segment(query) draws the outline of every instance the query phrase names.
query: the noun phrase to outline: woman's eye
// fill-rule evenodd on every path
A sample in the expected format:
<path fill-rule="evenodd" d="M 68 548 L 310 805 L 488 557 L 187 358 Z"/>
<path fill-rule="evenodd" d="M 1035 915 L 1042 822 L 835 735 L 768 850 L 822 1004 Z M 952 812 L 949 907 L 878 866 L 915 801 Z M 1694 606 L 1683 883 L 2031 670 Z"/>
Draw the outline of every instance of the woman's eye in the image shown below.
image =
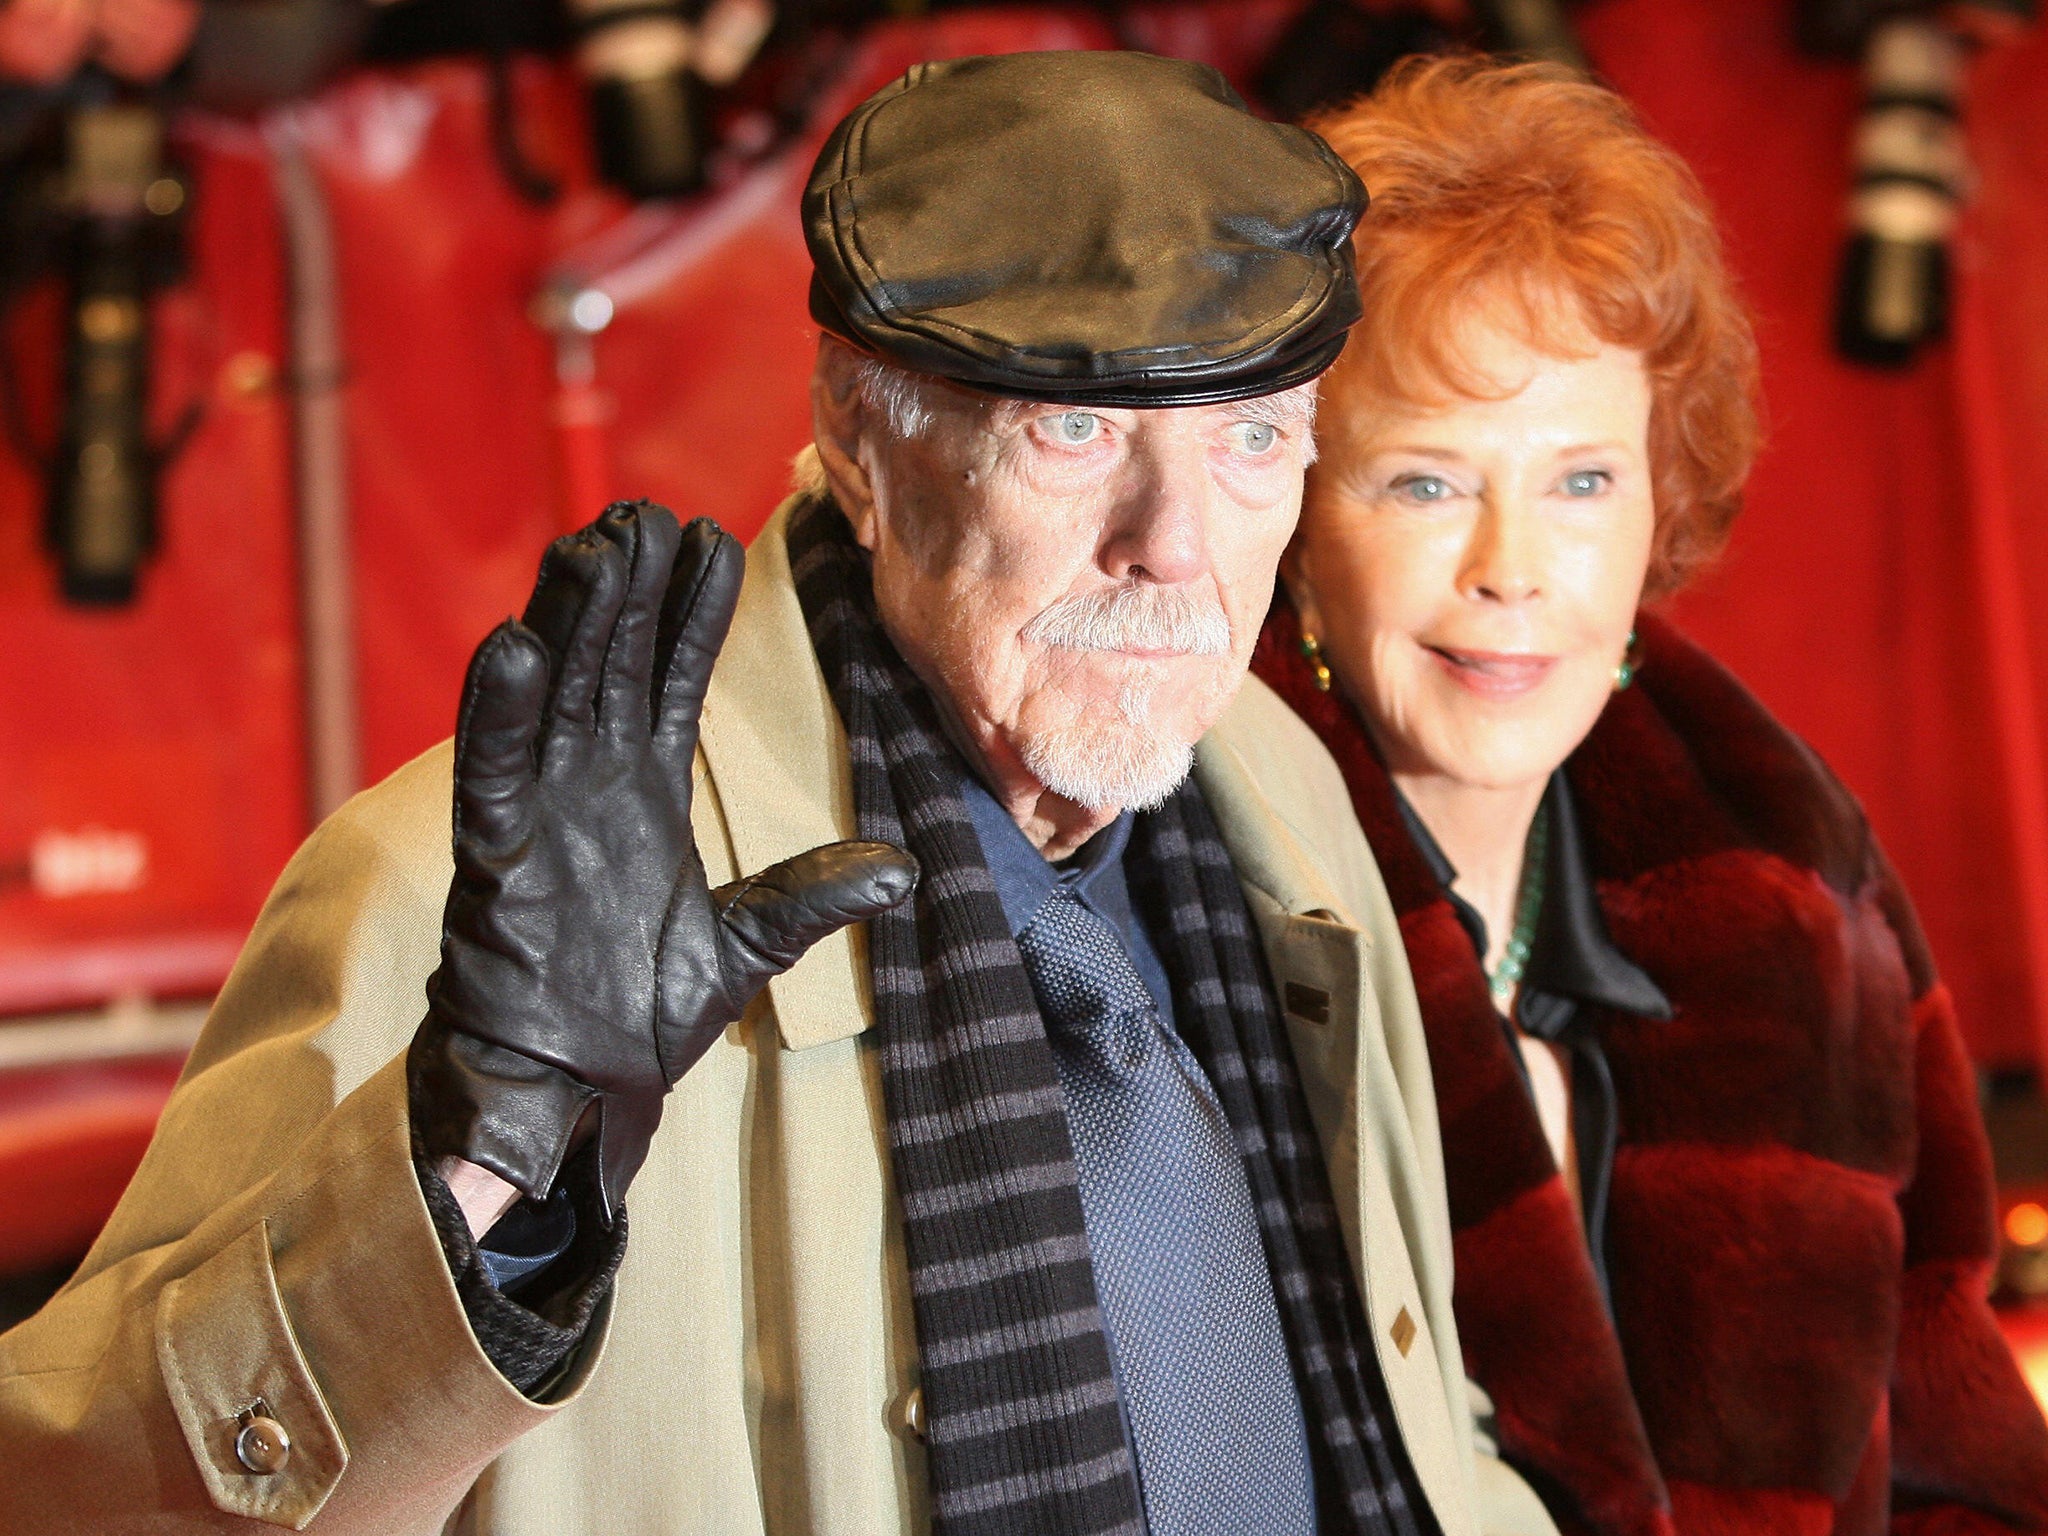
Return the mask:
<path fill-rule="evenodd" d="M 1252 455 L 1263 455 L 1271 449 L 1277 440 L 1277 429 L 1269 424 L 1253 422 L 1239 423 L 1236 429 L 1241 450 Z"/>
<path fill-rule="evenodd" d="M 1085 445 L 1096 436 L 1101 419 L 1094 413 L 1083 411 L 1067 411 L 1051 419 L 1052 435 L 1056 441 L 1069 446 Z"/>
<path fill-rule="evenodd" d="M 1603 470 L 1586 470 L 1569 473 L 1560 484 L 1565 495 L 1579 498 L 1595 496 L 1605 491 L 1612 484 L 1612 475 Z"/>
<path fill-rule="evenodd" d="M 1453 488 L 1448 481 L 1433 475 L 1410 475 L 1396 480 L 1391 487 L 1394 493 L 1411 501 L 1425 503 L 1437 503 L 1450 499 L 1454 494 Z"/>

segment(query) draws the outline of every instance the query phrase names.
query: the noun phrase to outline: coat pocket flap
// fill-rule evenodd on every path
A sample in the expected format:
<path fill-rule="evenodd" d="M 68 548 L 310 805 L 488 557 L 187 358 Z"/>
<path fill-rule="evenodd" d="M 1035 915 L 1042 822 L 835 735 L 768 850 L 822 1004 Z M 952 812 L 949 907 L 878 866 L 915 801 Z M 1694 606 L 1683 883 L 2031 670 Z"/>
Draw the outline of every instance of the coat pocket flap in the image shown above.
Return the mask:
<path fill-rule="evenodd" d="M 276 1284 L 267 1227 L 260 1222 L 187 1275 L 163 1287 L 156 1312 L 155 1347 L 166 1390 L 208 1493 L 223 1512 L 302 1531 L 324 1505 L 348 1464 L 347 1448 L 295 1339 Z"/>

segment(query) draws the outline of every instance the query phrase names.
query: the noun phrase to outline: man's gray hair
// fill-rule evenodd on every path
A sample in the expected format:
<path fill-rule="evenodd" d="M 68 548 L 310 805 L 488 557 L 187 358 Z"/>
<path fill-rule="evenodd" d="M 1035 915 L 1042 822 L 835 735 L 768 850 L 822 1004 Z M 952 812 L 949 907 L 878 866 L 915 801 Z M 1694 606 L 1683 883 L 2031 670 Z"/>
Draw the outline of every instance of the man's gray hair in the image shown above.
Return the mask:
<path fill-rule="evenodd" d="M 863 357 L 856 366 L 856 379 L 863 403 L 869 412 L 883 417 L 894 437 L 905 439 L 918 437 L 931 426 L 933 415 L 928 396 L 929 384 L 922 376 L 877 358 Z"/>
<path fill-rule="evenodd" d="M 932 425 L 933 414 L 929 401 L 927 380 L 914 372 L 876 358 L 862 356 L 855 365 L 856 387 L 866 411 L 885 422 L 892 436 L 900 440 L 918 437 Z M 807 496 L 822 496 L 828 488 L 823 468 L 814 443 L 799 451 L 792 463 L 791 490 Z"/>

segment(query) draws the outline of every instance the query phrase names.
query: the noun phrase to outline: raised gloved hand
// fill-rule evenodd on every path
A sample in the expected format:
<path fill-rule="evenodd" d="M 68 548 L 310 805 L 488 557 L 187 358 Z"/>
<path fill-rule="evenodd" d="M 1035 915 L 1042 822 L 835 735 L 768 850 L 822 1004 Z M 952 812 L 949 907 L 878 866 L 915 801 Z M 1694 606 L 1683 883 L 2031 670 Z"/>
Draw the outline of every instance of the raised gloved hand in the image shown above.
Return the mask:
<path fill-rule="evenodd" d="M 657 1127 L 665 1094 L 767 982 L 826 934 L 895 906 L 915 885 L 915 861 L 889 845 L 849 842 L 819 848 L 712 892 L 691 833 L 692 768 L 704 693 L 736 603 L 744 559 L 739 544 L 706 519 L 681 530 L 666 509 L 643 503 L 614 505 L 596 523 L 550 547 L 523 623 L 507 620 L 479 646 L 468 673 L 455 745 L 455 872 L 445 913 L 441 963 L 428 985 L 429 1009 L 410 1050 L 413 1113 L 428 1153 L 469 1159 L 537 1198 L 546 1195 L 570 1149 L 595 1129 L 605 1210 L 616 1211 Z"/>

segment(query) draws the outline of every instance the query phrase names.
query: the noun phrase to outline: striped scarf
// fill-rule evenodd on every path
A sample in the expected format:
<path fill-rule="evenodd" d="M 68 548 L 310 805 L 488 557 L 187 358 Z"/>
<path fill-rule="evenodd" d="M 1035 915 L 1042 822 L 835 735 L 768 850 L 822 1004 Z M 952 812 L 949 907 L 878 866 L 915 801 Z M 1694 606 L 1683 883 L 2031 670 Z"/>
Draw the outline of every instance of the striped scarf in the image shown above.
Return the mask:
<path fill-rule="evenodd" d="M 930 698 L 880 629 L 865 558 L 835 506 L 815 500 L 793 511 L 786 538 L 799 601 L 848 738 L 858 836 L 910 848 L 924 869 L 915 901 L 868 925 L 878 1053 L 920 1353 L 935 1531 L 940 1536 L 1072 1536 L 1145 1530 L 1134 1465 L 1124 1437 L 1104 1320 L 1097 1301 L 1062 1090 L 1035 999 L 959 790 L 964 766 L 947 742 Z M 1435 1528 L 1392 1425 L 1305 1100 L 1229 853 L 1192 780 L 1163 807 L 1137 819 L 1129 868 L 1131 892 L 1172 973 L 1177 1023 L 1214 1083 L 1245 1161 L 1309 1429 L 1323 1531 L 1413 1536 Z"/>

